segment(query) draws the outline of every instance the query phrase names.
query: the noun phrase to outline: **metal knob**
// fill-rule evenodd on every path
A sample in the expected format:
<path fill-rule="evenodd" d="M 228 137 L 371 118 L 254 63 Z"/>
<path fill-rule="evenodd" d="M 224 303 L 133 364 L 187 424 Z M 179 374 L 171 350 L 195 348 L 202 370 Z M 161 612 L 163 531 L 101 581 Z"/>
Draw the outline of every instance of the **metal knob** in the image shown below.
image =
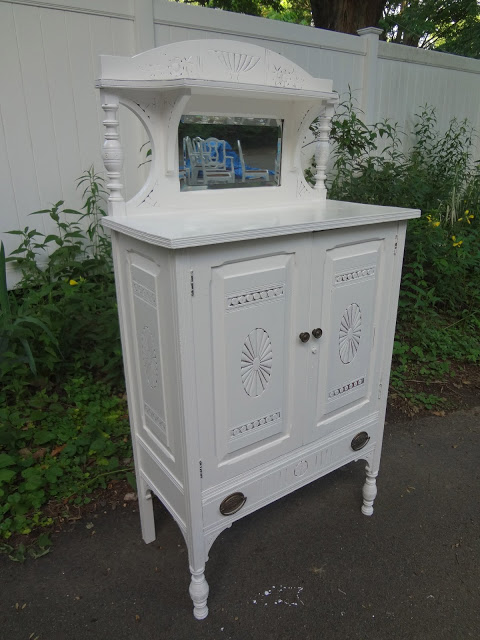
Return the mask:
<path fill-rule="evenodd" d="M 310 333 L 306 332 L 303 332 L 299 334 L 299 336 L 300 340 L 304 343 L 308 342 L 310 338 Z"/>
<path fill-rule="evenodd" d="M 312 334 L 314 338 L 318 339 L 322 336 L 323 332 L 321 328 L 316 328 L 312 330 Z"/>

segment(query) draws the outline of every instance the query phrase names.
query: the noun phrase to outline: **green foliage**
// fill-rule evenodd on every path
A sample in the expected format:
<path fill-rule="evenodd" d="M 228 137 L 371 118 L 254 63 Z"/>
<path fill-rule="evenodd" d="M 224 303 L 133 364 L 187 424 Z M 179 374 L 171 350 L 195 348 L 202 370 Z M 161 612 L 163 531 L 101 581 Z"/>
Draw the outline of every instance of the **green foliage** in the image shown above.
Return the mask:
<path fill-rule="evenodd" d="M 34 214 L 50 221 L 51 231 L 46 235 L 30 227 L 10 232 L 20 239 L 19 247 L 6 260 L 2 244 L 0 252 L 0 533 L 1 549 L 15 561 L 23 561 L 27 556 L 38 557 L 48 552 L 50 545 L 48 538 L 40 536 L 33 545 L 9 544 L 11 536 L 17 534 L 37 535 L 54 524 L 48 509 L 48 503 L 83 504 L 89 501 L 88 493 L 95 487 L 102 486 L 112 474 L 131 474 L 131 466 L 123 468 L 120 460 L 131 458 L 126 404 L 124 398 L 121 352 L 110 242 L 101 225 L 103 215 L 103 179 L 90 168 L 77 181 L 85 203 L 80 211 L 65 208 L 62 201 Z M 22 279 L 16 291 L 6 291 L 6 261 L 13 261 L 21 271 Z"/>
<path fill-rule="evenodd" d="M 268 18 L 307 26 L 311 26 L 312 22 L 312 14 L 310 0 L 280 0 L 280 9 L 269 8 L 263 9 L 262 16 Z"/>
<path fill-rule="evenodd" d="M 431 383 L 452 375 L 451 362 L 480 362 L 480 167 L 473 157 L 473 130 L 467 122 L 453 119 L 444 133 L 438 131 L 435 110 L 427 105 L 417 114 L 411 141 L 407 141 L 397 125 L 386 121 L 372 125 L 365 125 L 350 93 L 339 107 L 332 123 L 333 167 L 328 185 L 330 198 L 374 204 L 420 208 L 424 214 L 420 218 L 410 221 L 408 226 L 391 382 L 393 388 L 411 402 L 429 408 L 442 402 L 440 396 L 413 391 L 410 381 Z"/>
<path fill-rule="evenodd" d="M 255 16 L 262 16 L 262 11 L 272 9 L 277 11 L 281 11 L 281 0 L 174 0 L 177 2 L 202 6 L 209 8 L 217 8 L 233 12 L 242 13 Z"/>
<path fill-rule="evenodd" d="M 10 296 L 7 289 L 5 249 L 2 241 L 0 245 L 0 382 L 4 382 L 10 372 L 28 364 L 31 374 L 37 375 L 36 363 L 32 353 L 31 344 L 39 330 L 45 336 L 49 339 L 53 347 L 57 347 L 58 343 L 47 326 L 38 318 L 25 312 L 25 305 L 17 303 L 16 299 Z"/>
<path fill-rule="evenodd" d="M 414 0 L 399 2 L 394 0 L 390 0 L 385 3 L 384 14 L 379 26 L 385 30 L 387 40 L 400 44 L 438 50 L 459 55 L 480 58 L 480 7 L 476 0 Z"/>
<path fill-rule="evenodd" d="M 112 393 L 111 388 L 88 375 L 71 378 L 58 393 L 41 389 L 31 396 L 28 402 L 18 402 L 0 409 L 0 539 L 7 540 L 14 534 L 29 534 L 33 531 L 37 532 L 52 525 L 53 521 L 45 510 L 49 501 L 71 505 L 81 505 L 88 501 L 87 495 L 93 488 L 106 485 L 107 478 L 115 474 L 131 472 L 131 465 L 123 466 L 120 461 L 131 458 L 131 446 L 127 437 L 128 423 L 125 400 Z M 40 540 L 32 553 L 39 553 L 39 547 L 49 547 Z M 3 549 L 12 554 L 12 547 Z"/>
<path fill-rule="evenodd" d="M 38 387 L 61 384 L 64 379 L 81 371 L 94 371 L 105 380 L 115 385 L 122 385 L 121 353 L 110 243 L 101 226 L 101 220 L 105 213 L 102 208 L 103 180 L 89 168 L 78 181 L 78 187 L 83 190 L 84 205 L 81 211 L 65 208 L 62 200 L 51 207 L 30 215 L 48 217 L 51 222 L 51 231 L 47 236 L 28 226 L 23 229 L 9 232 L 19 237 L 20 243 L 7 260 L 15 263 L 21 271 L 22 277 L 18 290 L 6 293 L 5 266 L 0 256 L 0 284 L 1 299 L 0 350 L 0 402 L 28 395 Z"/>

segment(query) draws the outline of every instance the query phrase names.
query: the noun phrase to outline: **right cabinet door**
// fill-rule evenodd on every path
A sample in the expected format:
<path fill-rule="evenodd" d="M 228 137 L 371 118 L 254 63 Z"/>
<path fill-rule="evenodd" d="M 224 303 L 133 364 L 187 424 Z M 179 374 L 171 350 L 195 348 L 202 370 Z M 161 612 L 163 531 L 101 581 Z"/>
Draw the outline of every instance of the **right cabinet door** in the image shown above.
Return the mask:
<path fill-rule="evenodd" d="M 316 347 L 310 378 L 310 391 L 315 403 L 315 418 L 306 439 L 315 440 L 343 427 L 369 417 L 373 420 L 378 415 L 382 367 L 387 351 L 392 346 L 384 344 L 389 315 L 396 312 L 397 291 L 392 292 L 396 230 L 396 223 L 314 233 L 312 269 L 311 330 L 321 329 L 321 337 L 312 339 Z"/>

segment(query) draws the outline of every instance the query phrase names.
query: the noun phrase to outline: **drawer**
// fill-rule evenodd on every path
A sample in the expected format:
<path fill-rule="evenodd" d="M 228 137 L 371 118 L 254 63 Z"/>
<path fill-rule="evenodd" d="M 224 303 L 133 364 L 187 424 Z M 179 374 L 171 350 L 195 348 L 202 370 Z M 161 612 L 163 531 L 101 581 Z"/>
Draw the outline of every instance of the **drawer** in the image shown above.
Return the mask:
<path fill-rule="evenodd" d="M 377 420 L 369 422 L 364 420 L 362 424 L 357 424 L 320 441 L 301 448 L 268 464 L 252 470 L 203 493 L 203 509 L 204 529 L 206 533 L 246 515 L 283 496 L 352 461 L 369 458 L 374 451 L 380 428 Z M 352 440 L 358 436 L 353 446 L 362 446 L 358 451 L 352 448 Z M 227 515 L 222 515 L 221 509 L 227 511 Z"/>

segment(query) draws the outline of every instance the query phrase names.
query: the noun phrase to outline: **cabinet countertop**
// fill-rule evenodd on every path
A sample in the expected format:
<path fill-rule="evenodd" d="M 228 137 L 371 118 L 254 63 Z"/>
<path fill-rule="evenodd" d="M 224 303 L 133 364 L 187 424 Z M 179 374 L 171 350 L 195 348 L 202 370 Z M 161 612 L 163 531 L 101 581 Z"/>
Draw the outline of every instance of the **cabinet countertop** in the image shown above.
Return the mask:
<path fill-rule="evenodd" d="M 318 231 L 411 219 L 420 216 L 420 210 L 327 200 L 323 202 L 291 202 L 282 206 L 243 209 L 213 210 L 175 210 L 161 211 L 157 208 L 144 208 L 140 214 L 137 208 L 134 215 L 107 217 L 102 221 L 104 225 L 113 230 L 152 244 L 172 249 L 177 249 L 236 241 Z"/>

